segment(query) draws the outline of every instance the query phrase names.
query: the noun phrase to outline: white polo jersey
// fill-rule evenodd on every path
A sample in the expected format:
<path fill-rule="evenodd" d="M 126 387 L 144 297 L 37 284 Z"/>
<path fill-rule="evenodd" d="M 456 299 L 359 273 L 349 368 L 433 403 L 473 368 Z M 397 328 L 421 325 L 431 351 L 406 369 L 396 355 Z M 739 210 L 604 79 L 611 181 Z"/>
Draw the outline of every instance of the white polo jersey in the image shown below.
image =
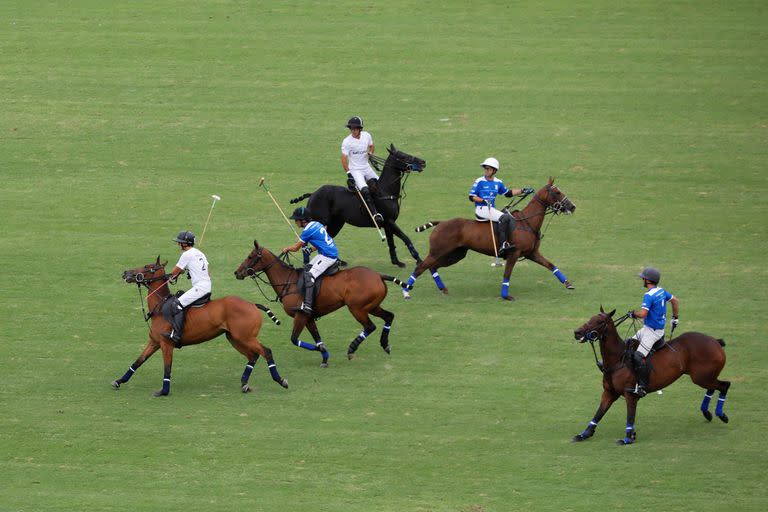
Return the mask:
<path fill-rule="evenodd" d="M 341 150 L 342 154 L 347 156 L 349 168 L 351 172 L 372 170 L 369 164 L 368 155 L 369 146 L 373 145 L 373 140 L 371 134 L 365 131 L 361 131 L 360 138 L 354 138 L 351 133 L 342 141 Z"/>
<path fill-rule="evenodd" d="M 176 266 L 189 271 L 192 286 L 201 288 L 210 292 L 211 288 L 211 280 L 208 271 L 208 262 L 204 254 L 196 248 L 193 247 L 183 252 Z"/>

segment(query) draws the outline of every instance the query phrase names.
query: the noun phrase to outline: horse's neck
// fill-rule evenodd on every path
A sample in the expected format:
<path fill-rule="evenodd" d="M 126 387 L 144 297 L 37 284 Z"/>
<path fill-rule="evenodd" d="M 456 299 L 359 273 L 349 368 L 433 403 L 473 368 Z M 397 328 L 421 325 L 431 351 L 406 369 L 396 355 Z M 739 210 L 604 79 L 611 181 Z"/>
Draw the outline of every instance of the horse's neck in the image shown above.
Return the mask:
<path fill-rule="evenodd" d="M 546 208 L 541 202 L 537 200 L 537 196 L 534 196 L 526 207 L 521 211 L 522 217 L 533 229 L 538 230 L 542 225 Z"/>
<path fill-rule="evenodd" d="M 401 173 L 391 165 L 385 164 L 383 171 L 379 178 L 379 187 L 380 191 L 386 194 L 391 194 L 395 195 L 400 192 L 401 184 Z"/>
<path fill-rule="evenodd" d="M 602 339 L 600 345 L 601 354 L 606 365 L 611 366 L 620 362 L 624 351 L 624 343 L 621 341 L 617 331 L 615 325 L 611 323 L 608 326 L 606 334 Z"/>
<path fill-rule="evenodd" d="M 276 293 L 281 293 L 286 284 L 289 283 L 291 274 L 295 270 L 285 265 L 273 254 L 265 250 L 264 253 L 272 258 L 266 263 L 269 267 L 265 272 L 266 276 Z"/>
<path fill-rule="evenodd" d="M 165 301 L 170 295 L 170 291 L 166 282 L 159 282 L 156 284 L 154 283 L 150 284 L 148 294 L 150 295 L 147 301 L 147 306 L 151 312 L 152 310 Z"/>

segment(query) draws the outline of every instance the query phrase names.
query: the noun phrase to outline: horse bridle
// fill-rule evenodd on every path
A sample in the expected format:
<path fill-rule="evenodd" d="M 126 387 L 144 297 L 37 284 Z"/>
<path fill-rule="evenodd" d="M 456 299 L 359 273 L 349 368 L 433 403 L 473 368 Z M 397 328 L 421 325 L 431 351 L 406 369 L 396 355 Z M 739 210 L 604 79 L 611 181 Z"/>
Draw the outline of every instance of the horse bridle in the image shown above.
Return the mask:
<path fill-rule="evenodd" d="M 605 339 L 608 324 L 606 319 L 601 325 L 602 328 L 598 329 L 593 329 L 584 334 L 583 338 L 590 343 L 594 356 L 597 367 L 601 373 L 605 374 L 613 370 L 613 368 L 606 369 L 598 358 L 594 344 L 595 340 L 599 342 Z M 629 318 L 628 314 L 625 314 L 614 322 L 615 327 L 619 325 Z M 604 312 L 602 314 L 609 318 Z"/>
<path fill-rule="evenodd" d="M 262 269 L 257 271 L 251 266 L 246 266 L 246 273 L 256 284 L 265 299 L 271 302 L 281 302 L 294 282 L 290 281 L 290 278 L 282 285 L 282 289 L 276 293 L 276 299 L 269 299 L 262 289 L 260 283 L 264 284 L 271 287 L 272 283 L 267 279 L 266 280 L 261 276 L 264 274 L 279 261 L 281 261 L 281 257 L 274 257 L 276 258 Z M 251 259 L 249 254 L 248 265 L 254 265 L 261 260 L 263 256 L 263 252 L 260 247 L 256 252 L 255 258 Z M 280 255 L 283 256 L 288 257 L 289 253 L 284 253 Z"/>
<path fill-rule="evenodd" d="M 167 279 L 170 274 L 165 273 L 148 278 L 145 277 L 145 273 L 154 273 L 158 270 L 163 269 L 164 271 L 165 266 L 160 264 L 144 265 L 144 272 L 138 272 L 133 277 L 136 284 L 140 300 L 141 307 L 144 320 L 147 322 L 151 319 L 155 311 L 162 303 L 156 305 L 154 309 L 148 313 L 147 313 L 144 306 L 144 298 L 141 293 L 142 286 L 146 286 L 149 291 L 149 285 L 154 282 Z M 167 280 L 169 282 L 175 282 L 175 278 Z M 147 297 L 151 296 L 151 292 Z"/>
<path fill-rule="evenodd" d="M 567 195 L 562 192 L 561 190 L 557 189 L 557 190 L 563 197 L 558 201 L 552 202 L 550 203 L 543 200 L 536 194 L 534 197 L 537 201 L 545 207 L 545 210 L 549 209 L 552 213 L 556 215 L 562 213 L 566 211 L 564 203 L 568 200 Z M 554 187 L 548 184 L 545 188 L 547 192 L 547 201 L 555 194 Z"/>
<path fill-rule="evenodd" d="M 413 162 L 409 162 L 406 158 L 402 158 L 396 154 L 389 153 L 396 161 L 396 168 L 400 178 L 393 178 L 392 183 L 383 183 L 381 187 L 385 188 L 392 184 L 397 179 L 401 179 L 400 188 L 401 193 L 398 195 L 390 195 L 378 197 L 378 199 L 387 200 L 397 200 L 399 205 L 401 200 L 406 197 L 405 189 L 405 185 L 412 172 L 421 172 L 423 169 L 420 164 Z M 382 173 L 388 159 L 383 158 L 375 155 L 370 155 L 370 161 L 379 172 Z"/>

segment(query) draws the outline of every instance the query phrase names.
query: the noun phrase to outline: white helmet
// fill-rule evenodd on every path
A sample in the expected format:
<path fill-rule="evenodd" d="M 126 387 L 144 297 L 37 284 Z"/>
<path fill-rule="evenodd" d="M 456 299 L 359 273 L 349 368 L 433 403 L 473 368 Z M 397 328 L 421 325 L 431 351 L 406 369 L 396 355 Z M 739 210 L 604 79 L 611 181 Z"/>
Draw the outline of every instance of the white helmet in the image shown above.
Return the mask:
<path fill-rule="evenodd" d="M 498 171 L 499 169 L 499 163 L 497 159 L 492 157 L 489 157 L 485 159 L 485 160 L 481 165 L 481 167 L 485 167 L 488 166 L 492 167 Z"/>

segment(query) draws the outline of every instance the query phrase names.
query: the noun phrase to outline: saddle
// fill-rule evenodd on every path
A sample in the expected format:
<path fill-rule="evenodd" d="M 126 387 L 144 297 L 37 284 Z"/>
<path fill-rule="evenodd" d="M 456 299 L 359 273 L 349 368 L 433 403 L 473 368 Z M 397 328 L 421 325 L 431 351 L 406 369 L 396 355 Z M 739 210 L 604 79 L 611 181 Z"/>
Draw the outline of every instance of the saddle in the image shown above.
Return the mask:
<path fill-rule="evenodd" d="M 173 319 L 171 308 L 175 301 L 171 298 L 177 299 L 186 292 L 183 290 L 178 290 L 174 296 L 170 296 L 165 300 L 161 306 L 161 312 L 164 319 L 170 323 L 172 323 Z M 200 308 L 207 304 L 211 299 L 211 294 L 208 293 L 184 308 L 184 312 L 190 308 Z"/>
<path fill-rule="evenodd" d="M 342 261 L 338 259 L 319 276 L 315 280 L 313 295 L 313 299 L 317 299 L 319 294 L 324 277 L 334 275 L 340 271 Z M 297 286 L 299 294 L 303 295 L 305 287 L 305 273 L 301 272 L 297 282 Z"/>
<path fill-rule="evenodd" d="M 519 219 L 515 215 L 515 213 L 519 213 L 519 210 L 515 210 L 511 212 L 508 212 L 512 218 L 512 220 L 509 225 L 509 231 L 507 234 L 508 239 L 511 240 L 512 235 L 514 231 L 518 228 Z M 495 237 L 498 240 L 501 234 L 501 229 L 498 221 L 492 221 L 493 228 Z M 489 220 L 479 219 L 476 216 L 475 220 L 479 223 L 487 224 Z M 520 226 L 521 230 L 524 226 Z"/>

